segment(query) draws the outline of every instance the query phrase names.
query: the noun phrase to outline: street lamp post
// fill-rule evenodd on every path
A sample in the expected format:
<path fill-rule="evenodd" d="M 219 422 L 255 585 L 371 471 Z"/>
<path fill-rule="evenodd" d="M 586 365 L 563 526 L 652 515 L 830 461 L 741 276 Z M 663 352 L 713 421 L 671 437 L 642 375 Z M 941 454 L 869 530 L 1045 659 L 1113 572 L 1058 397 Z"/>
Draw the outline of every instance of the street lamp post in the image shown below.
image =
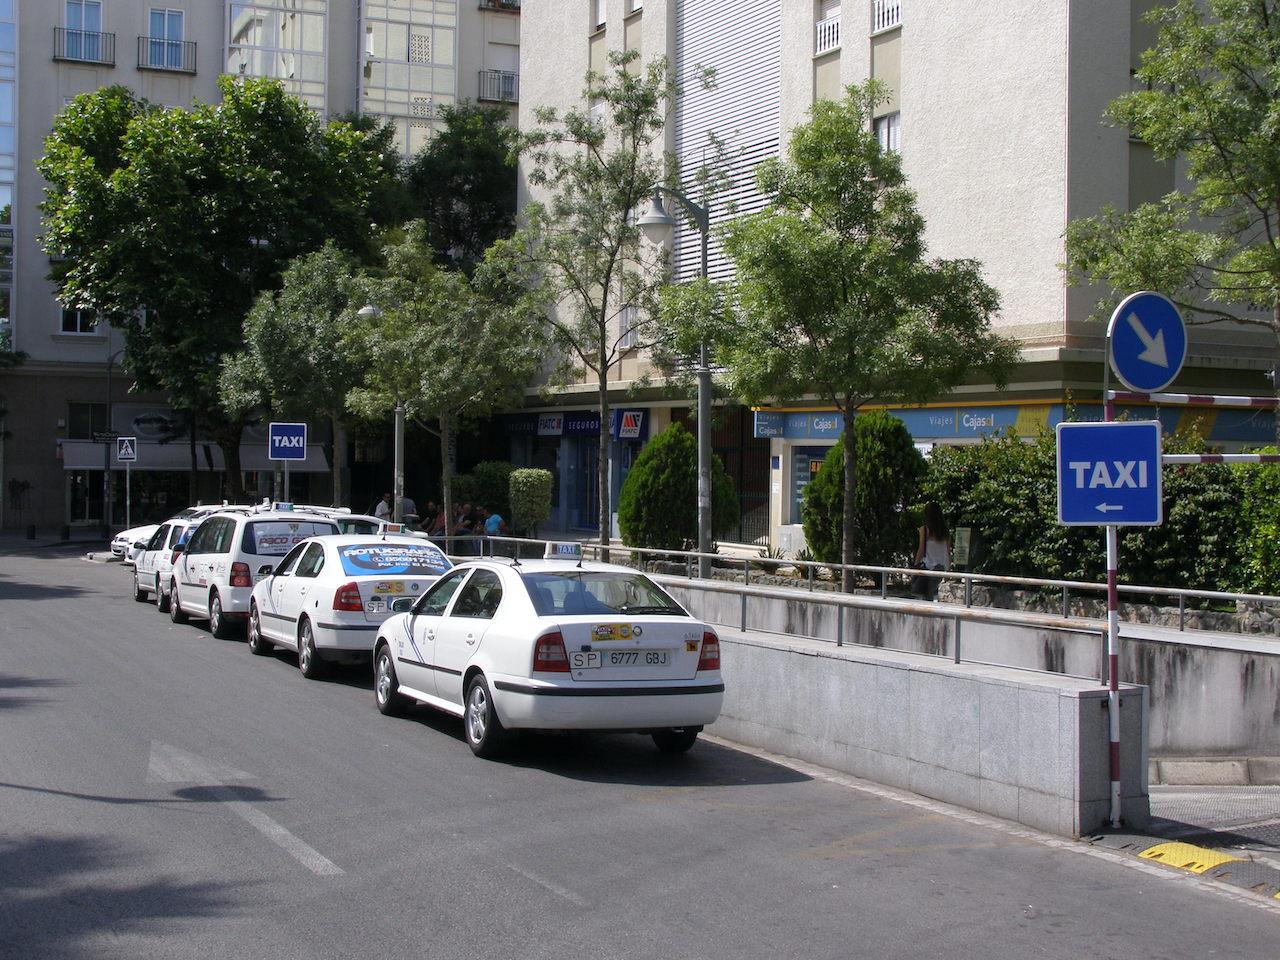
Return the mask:
<path fill-rule="evenodd" d="M 706 342 L 700 344 L 697 371 L 697 496 L 698 500 L 697 521 L 698 531 L 699 577 L 710 578 L 712 541 L 711 420 L 712 385 Z M 652 242 L 659 245 L 667 240 L 676 223 L 665 209 L 661 198 L 664 193 L 682 205 L 697 227 L 700 237 L 700 276 L 705 280 L 708 274 L 709 210 L 680 192 L 658 184 L 655 188 L 651 209 L 636 221 Z"/>
<path fill-rule="evenodd" d="M 397 397 L 394 413 L 393 468 L 393 523 L 403 523 L 404 469 L 404 438 L 406 414 L 406 408 L 402 399 Z M 367 304 L 356 312 L 361 319 L 369 319 L 381 316 L 383 310 L 371 304 Z"/>
<path fill-rule="evenodd" d="M 104 454 L 103 505 L 102 527 L 104 536 L 109 539 L 111 535 L 113 485 L 112 481 L 111 462 L 112 439 L 108 439 L 103 445 Z M 109 354 L 106 363 L 106 390 L 107 394 L 105 431 L 108 436 L 112 433 L 113 415 L 113 363 L 123 353 L 122 349 Z M 108 350 L 110 345 L 110 334 L 108 330 Z"/>

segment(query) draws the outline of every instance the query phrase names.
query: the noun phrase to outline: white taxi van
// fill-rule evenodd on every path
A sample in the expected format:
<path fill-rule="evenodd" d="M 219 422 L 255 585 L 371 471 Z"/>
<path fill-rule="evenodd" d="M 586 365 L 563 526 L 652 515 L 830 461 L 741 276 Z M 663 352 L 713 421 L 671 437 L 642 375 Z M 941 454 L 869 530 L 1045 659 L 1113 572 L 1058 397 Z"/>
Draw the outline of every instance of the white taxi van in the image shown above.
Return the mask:
<path fill-rule="evenodd" d="M 415 600 L 453 566 L 447 556 L 435 545 L 410 536 L 339 535 L 317 537 L 299 544 L 253 588 L 247 631 L 250 652 L 266 656 L 277 646 L 297 651 L 299 668 L 311 680 L 323 674 L 326 663 L 368 661 L 371 649 L 370 639 L 392 612 L 392 604 L 399 599 Z"/>
<path fill-rule="evenodd" d="M 202 520 L 186 544 L 178 546 L 179 555 L 172 568 L 169 589 L 169 614 L 174 623 L 182 622 L 188 617 L 207 620 L 211 634 L 221 639 L 231 636 L 235 623 L 247 621 L 252 590 L 257 581 L 274 571 L 275 564 L 301 542 L 312 537 L 338 533 L 333 519 L 294 511 L 291 505 L 278 503 L 260 507 L 249 513 L 217 513 Z"/>
<path fill-rule="evenodd" d="M 718 635 L 707 625 L 694 618 L 647 576 L 627 567 L 554 558 L 555 552 L 578 547 L 552 544 L 544 560 L 515 562 L 499 558 L 464 562 L 443 577 L 417 601 L 395 601 L 399 613 L 380 626 L 374 645 L 375 699 L 382 713 L 394 714 L 413 700 L 462 717 L 468 746 L 479 756 L 491 756 L 501 750 L 506 731 L 514 729 L 631 731 L 650 734 L 660 751 L 681 752 L 690 749 L 702 728 L 718 718 L 723 698 Z"/>

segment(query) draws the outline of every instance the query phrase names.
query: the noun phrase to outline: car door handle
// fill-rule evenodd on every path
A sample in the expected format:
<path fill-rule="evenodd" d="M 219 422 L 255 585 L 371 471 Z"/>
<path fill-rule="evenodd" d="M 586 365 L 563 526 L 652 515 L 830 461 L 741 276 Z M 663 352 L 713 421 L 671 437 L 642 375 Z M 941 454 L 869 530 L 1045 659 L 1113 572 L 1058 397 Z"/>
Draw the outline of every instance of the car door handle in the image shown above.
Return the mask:
<path fill-rule="evenodd" d="M 469 632 L 466 637 L 466 642 L 469 646 L 476 642 L 475 635 Z"/>
<path fill-rule="evenodd" d="M 308 588 L 304 587 L 300 589 L 300 594 L 305 596 Z"/>
<path fill-rule="evenodd" d="M 436 633 L 434 629 L 428 629 L 425 634 L 427 639 L 431 640 L 435 640 Z"/>

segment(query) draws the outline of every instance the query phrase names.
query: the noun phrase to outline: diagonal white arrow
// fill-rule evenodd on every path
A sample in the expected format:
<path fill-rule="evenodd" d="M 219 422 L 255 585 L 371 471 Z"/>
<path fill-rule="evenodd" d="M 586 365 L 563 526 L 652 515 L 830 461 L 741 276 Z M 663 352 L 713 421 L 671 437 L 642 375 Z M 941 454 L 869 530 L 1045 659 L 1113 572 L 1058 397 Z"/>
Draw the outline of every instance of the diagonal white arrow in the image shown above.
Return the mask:
<path fill-rule="evenodd" d="M 1154 336 L 1147 331 L 1136 314 L 1132 312 L 1127 315 L 1127 321 L 1144 346 L 1144 350 L 1138 355 L 1137 359 L 1162 367 L 1169 368 L 1169 363 L 1164 341 L 1163 330 L 1158 330 Z"/>

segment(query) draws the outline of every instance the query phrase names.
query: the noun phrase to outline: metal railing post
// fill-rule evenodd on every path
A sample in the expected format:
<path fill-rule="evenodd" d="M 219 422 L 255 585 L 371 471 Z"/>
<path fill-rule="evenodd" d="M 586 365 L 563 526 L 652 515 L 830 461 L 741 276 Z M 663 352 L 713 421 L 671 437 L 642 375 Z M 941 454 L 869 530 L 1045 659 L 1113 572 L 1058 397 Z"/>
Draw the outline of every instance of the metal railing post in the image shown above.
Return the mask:
<path fill-rule="evenodd" d="M 685 559 L 686 561 L 686 573 L 687 579 L 692 580 L 692 558 L 690 554 L 686 553 Z"/>
<path fill-rule="evenodd" d="M 972 607 L 972 575 L 966 575 L 965 580 L 965 607 Z"/>
<path fill-rule="evenodd" d="M 961 663 L 961 618 L 958 616 L 954 618 L 953 653 L 954 663 L 958 664 Z"/>
<path fill-rule="evenodd" d="M 837 626 L 837 635 L 836 642 L 837 646 L 843 646 L 844 632 L 844 608 L 841 604 L 836 604 Z"/>
<path fill-rule="evenodd" d="M 750 581 L 750 558 L 744 558 L 744 586 L 749 585 Z"/>
<path fill-rule="evenodd" d="M 747 594 L 745 590 L 740 594 L 740 605 L 741 629 L 745 634 L 747 627 Z"/>
<path fill-rule="evenodd" d="M 1185 594 L 1179 594 L 1178 600 L 1179 604 L 1179 631 L 1185 631 L 1185 600 L 1186 602 Z"/>
<path fill-rule="evenodd" d="M 888 571 L 883 569 L 880 573 L 880 594 L 882 599 L 887 599 L 887 585 Z"/>
<path fill-rule="evenodd" d="M 1069 618 L 1069 587 L 1064 585 L 1062 588 L 1062 617 L 1065 619 Z"/>
<path fill-rule="evenodd" d="M 813 593 L 814 587 L 814 568 L 811 564 L 807 566 L 807 572 L 808 590 Z"/>

